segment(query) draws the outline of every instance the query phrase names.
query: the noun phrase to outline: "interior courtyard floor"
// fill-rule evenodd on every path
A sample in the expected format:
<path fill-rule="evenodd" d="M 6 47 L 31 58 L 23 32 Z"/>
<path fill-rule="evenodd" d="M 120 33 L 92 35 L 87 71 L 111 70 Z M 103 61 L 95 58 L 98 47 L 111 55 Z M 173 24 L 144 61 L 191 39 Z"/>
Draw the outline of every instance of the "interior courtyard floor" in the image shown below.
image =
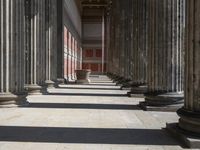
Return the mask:
<path fill-rule="evenodd" d="M 0 109 L 0 150 L 82 150 L 175 150 L 184 149 L 179 145 L 181 144 L 168 134 L 164 128 L 166 127 L 166 123 L 176 122 L 178 121 L 178 117 L 175 112 L 155 112 L 143 111 L 137 106 L 139 102 L 145 100 L 142 98 L 130 98 L 126 95 L 127 91 L 126 90 L 122 90 L 105 76 L 92 76 L 91 79 L 92 83 L 88 85 L 78 85 L 74 84 L 62 85 L 58 88 L 53 89 L 49 89 L 49 95 L 28 96 L 28 100 L 31 104 L 27 107 L 15 108 L 4 108 Z"/>

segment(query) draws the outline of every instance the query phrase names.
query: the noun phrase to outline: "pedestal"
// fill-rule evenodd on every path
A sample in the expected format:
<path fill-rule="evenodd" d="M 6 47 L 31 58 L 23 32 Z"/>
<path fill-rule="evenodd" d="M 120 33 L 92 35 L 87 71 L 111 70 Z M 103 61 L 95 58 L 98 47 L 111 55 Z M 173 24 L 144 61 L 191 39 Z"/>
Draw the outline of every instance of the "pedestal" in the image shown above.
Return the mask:
<path fill-rule="evenodd" d="M 170 111 L 175 112 L 180 108 L 183 106 L 184 99 L 184 95 L 183 94 L 175 93 L 165 93 L 163 94 L 145 94 L 145 102 L 140 102 L 140 105 L 143 110 L 150 111 Z"/>
<path fill-rule="evenodd" d="M 28 95 L 42 95 L 43 94 L 42 89 L 42 87 L 38 85 L 26 85 L 25 87 L 26 91 L 27 89 Z"/>
<path fill-rule="evenodd" d="M 24 94 L 21 94 L 17 95 L 10 93 L 1 93 L 0 96 L 0 108 L 11 108 L 15 107 L 28 106 L 29 104 L 27 101 L 26 96 L 28 95 Z"/>
<path fill-rule="evenodd" d="M 90 70 L 76 70 L 77 78 L 76 83 L 81 84 L 89 84 L 90 83 L 89 76 L 91 72 Z"/>

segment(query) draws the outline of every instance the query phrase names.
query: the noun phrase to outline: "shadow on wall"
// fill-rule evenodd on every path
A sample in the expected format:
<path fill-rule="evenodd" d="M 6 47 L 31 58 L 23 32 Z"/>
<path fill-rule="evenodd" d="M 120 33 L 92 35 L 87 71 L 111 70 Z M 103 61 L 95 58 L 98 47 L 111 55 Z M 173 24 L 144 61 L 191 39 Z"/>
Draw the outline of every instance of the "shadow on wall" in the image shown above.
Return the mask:
<path fill-rule="evenodd" d="M 0 126 L 0 141 L 15 142 L 28 142 L 63 143 L 87 143 L 95 144 L 93 143 L 100 144 L 124 144 L 147 145 L 176 145 L 178 144 L 171 139 L 171 138 L 166 135 L 164 131 L 160 130 L 152 129 L 111 129 L 89 128 L 68 128 L 46 127 L 34 127 L 4 126 Z"/>

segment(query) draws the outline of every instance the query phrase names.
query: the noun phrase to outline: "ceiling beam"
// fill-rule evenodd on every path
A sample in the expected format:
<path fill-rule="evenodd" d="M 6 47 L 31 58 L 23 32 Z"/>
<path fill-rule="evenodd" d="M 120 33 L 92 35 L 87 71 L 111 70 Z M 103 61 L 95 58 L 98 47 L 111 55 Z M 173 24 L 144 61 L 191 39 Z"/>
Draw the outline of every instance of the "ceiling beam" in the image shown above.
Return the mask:
<path fill-rule="evenodd" d="M 94 2 L 92 3 L 82 3 L 82 7 L 105 7 L 109 4 L 105 3 L 98 3 Z"/>

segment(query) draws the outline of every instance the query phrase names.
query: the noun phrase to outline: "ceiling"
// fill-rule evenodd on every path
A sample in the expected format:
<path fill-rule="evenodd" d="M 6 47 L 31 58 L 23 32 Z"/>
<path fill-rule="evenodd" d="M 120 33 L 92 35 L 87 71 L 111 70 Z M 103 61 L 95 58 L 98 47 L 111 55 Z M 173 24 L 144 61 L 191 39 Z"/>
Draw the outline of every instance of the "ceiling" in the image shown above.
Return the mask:
<path fill-rule="evenodd" d="M 107 5 L 108 7 L 111 2 L 111 0 L 80 0 L 82 5 L 83 10 L 85 8 L 90 8 L 95 9 L 93 8 L 98 9 L 103 9 L 107 7 Z"/>
<path fill-rule="evenodd" d="M 91 21 L 100 22 L 102 20 L 102 16 L 104 15 L 106 11 L 110 10 L 111 4 L 112 4 L 112 0 L 80 0 L 82 11 L 82 20 L 85 22 L 93 22 Z"/>

